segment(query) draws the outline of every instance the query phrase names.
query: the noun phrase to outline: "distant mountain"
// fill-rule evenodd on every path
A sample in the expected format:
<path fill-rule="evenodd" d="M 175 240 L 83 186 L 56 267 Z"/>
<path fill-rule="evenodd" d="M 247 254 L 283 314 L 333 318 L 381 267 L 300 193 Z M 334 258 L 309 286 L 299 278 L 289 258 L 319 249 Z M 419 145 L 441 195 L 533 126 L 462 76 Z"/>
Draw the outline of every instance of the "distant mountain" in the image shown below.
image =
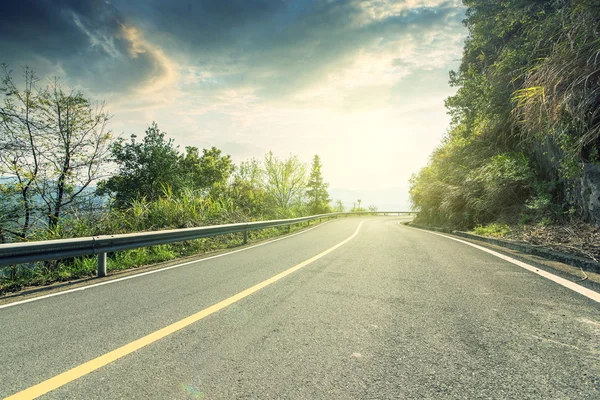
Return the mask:
<path fill-rule="evenodd" d="M 95 186 L 89 186 L 84 189 L 80 195 L 79 199 L 87 198 L 91 199 L 95 205 L 100 206 L 106 205 L 109 201 L 109 197 L 107 196 L 100 197 L 95 195 L 97 187 Z M 12 177 L 0 176 L 0 184 L 9 185 L 18 183 L 17 179 Z M 44 204 L 42 197 L 39 195 L 34 195 L 31 199 L 34 204 L 40 205 Z M 80 190 L 82 186 L 75 186 L 75 190 Z M 16 197 L 18 198 L 18 194 Z"/>
<path fill-rule="evenodd" d="M 331 198 L 334 203 L 338 199 L 342 201 L 347 210 L 351 208 L 358 198 L 362 200 L 361 207 L 366 208 L 371 205 L 375 205 L 381 211 L 410 211 L 410 204 L 408 192 L 408 186 L 402 187 L 393 187 L 387 188 L 366 190 L 356 189 L 330 188 L 329 191 Z"/>

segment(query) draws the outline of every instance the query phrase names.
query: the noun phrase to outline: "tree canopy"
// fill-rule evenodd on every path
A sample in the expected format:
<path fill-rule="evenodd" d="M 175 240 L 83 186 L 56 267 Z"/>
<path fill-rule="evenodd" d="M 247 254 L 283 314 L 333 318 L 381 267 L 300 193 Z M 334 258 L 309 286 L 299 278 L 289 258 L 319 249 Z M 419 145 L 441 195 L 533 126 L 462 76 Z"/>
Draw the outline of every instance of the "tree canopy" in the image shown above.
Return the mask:
<path fill-rule="evenodd" d="M 99 189 L 99 194 L 112 194 L 117 207 L 122 208 L 129 206 L 132 200 L 143 198 L 150 201 L 158 199 L 164 191 L 178 184 L 178 176 L 179 162 L 181 158 L 180 154 L 172 139 L 166 139 L 166 133 L 161 131 L 155 122 L 145 131 L 145 135 L 141 141 L 137 141 L 137 135 L 131 134 L 129 142 L 122 138 L 117 139 L 111 147 L 112 160 L 118 167 L 116 174 L 100 184 Z"/>
<path fill-rule="evenodd" d="M 233 164 L 230 156 L 221 154 L 221 150 L 213 146 L 209 149 L 204 149 L 200 157 L 198 147 L 187 146 L 185 155 L 180 158 L 179 163 L 180 173 L 184 180 L 188 180 L 184 184 L 195 189 L 208 189 L 215 185 L 222 185 L 226 184 L 233 171 Z"/>

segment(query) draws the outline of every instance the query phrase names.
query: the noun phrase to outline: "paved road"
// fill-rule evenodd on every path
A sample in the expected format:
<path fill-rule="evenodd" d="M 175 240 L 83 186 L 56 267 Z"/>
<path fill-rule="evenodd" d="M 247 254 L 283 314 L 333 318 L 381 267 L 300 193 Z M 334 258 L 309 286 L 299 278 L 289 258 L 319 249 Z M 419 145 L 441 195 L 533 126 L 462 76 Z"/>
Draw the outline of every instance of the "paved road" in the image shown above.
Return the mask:
<path fill-rule="evenodd" d="M 441 398 L 600 398 L 600 304 L 496 257 L 455 241 L 398 225 L 398 218 L 350 218 L 331 222 L 303 234 L 230 255 L 158 273 L 0 310 L 0 398 L 14 394 L 196 313 L 311 258 L 352 236 L 362 220 L 360 231 L 352 240 L 295 272 L 209 316 L 42 396 L 49 399 L 102 399 L 125 398 L 149 399 L 310 398 L 342 399 Z"/>

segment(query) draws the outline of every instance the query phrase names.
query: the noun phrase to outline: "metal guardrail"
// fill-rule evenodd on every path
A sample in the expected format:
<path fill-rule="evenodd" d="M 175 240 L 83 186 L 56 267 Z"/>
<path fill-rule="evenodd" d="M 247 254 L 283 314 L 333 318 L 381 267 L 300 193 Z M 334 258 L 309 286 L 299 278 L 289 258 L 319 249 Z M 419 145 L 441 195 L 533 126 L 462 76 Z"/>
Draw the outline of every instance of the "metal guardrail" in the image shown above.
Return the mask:
<path fill-rule="evenodd" d="M 42 261 L 55 260 L 90 255 L 98 255 L 98 277 L 106 277 L 106 254 L 114 252 L 195 239 L 233 233 L 244 233 L 243 243 L 247 243 L 248 231 L 276 227 L 293 225 L 312 221 L 352 215 L 395 214 L 415 214 L 415 212 L 382 212 L 362 212 L 332 213 L 289 219 L 251 222 L 180 229 L 156 231 L 66 239 L 0 244 L 0 267 L 4 266 Z"/>

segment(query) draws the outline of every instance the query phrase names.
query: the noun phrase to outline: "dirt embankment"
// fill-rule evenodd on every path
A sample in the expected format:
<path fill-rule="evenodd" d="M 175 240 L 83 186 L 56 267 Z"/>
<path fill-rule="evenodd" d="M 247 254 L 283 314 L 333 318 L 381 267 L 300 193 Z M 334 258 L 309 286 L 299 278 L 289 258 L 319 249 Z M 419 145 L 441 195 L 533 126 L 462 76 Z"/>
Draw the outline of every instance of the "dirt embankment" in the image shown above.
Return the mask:
<path fill-rule="evenodd" d="M 579 222 L 561 225 L 537 225 L 511 226 L 510 231 L 501 236 L 502 238 L 524 243 L 535 246 L 539 246 L 562 252 L 568 253 L 594 260 L 595 261 L 600 261 L 600 227 Z"/>

